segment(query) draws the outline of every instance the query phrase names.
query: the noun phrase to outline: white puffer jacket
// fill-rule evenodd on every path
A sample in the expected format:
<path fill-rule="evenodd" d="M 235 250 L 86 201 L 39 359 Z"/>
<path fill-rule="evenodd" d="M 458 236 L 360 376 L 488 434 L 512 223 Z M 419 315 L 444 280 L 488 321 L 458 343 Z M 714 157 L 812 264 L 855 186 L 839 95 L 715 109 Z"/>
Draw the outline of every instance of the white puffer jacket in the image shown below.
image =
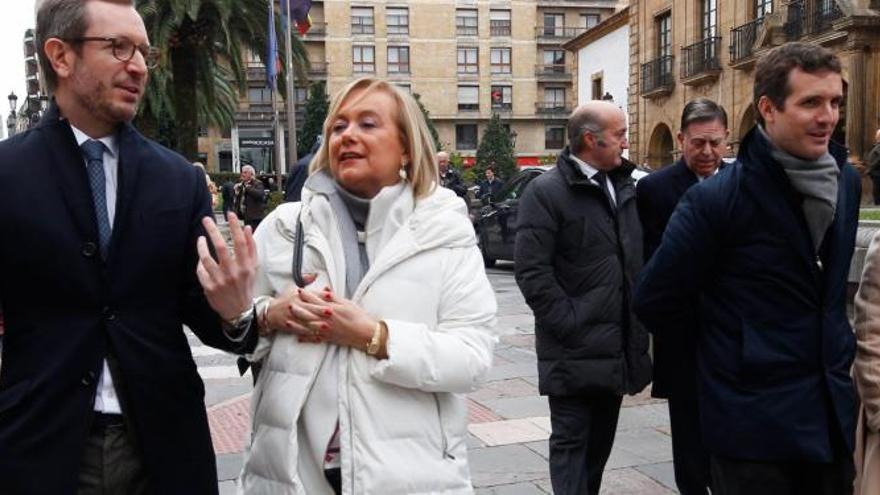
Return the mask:
<path fill-rule="evenodd" d="M 322 455 L 338 418 L 340 429 L 343 494 L 472 494 L 467 459 L 466 432 L 468 415 L 464 397 L 490 369 L 493 352 L 496 304 L 463 202 L 449 190 L 439 187 L 426 198 L 415 201 L 407 183 L 384 188 L 371 202 L 366 228 L 366 250 L 371 265 L 351 299 L 388 325 L 388 360 L 378 360 L 356 349 L 298 342 L 296 338 L 283 334 L 262 341 L 250 359 L 267 358 L 252 398 L 252 437 L 239 482 L 239 492 L 255 494 L 333 495 L 322 471 Z M 293 236 L 300 207 L 305 235 L 304 273 L 318 273 L 318 279 L 310 287 L 315 291 L 328 285 L 341 294 L 345 278 L 345 260 L 334 214 L 326 195 L 304 188 L 302 203 L 283 204 L 264 219 L 256 235 L 260 266 L 256 293 L 274 295 L 291 287 Z M 337 386 L 337 403 L 315 404 L 315 387 Z M 339 360 L 336 376 L 322 363 L 329 355 Z"/>

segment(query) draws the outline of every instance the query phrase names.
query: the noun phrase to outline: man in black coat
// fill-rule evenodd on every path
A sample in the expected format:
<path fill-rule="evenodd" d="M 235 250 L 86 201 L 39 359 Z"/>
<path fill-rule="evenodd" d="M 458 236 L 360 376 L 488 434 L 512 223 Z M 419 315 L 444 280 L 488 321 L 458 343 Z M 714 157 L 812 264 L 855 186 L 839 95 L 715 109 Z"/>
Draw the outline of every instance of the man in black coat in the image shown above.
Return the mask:
<path fill-rule="evenodd" d="M 444 151 L 437 152 L 437 158 L 440 175 L 440 185 L 453 191 L 458 196 L 466 200 L 467 189 L 459 173 L 454 168 L 450 168 L 449 163 L 449 155 Z"/>
<path fill-rule="evenodd" d="M 613 444 L 622 396 L 639 392 L 650 382 L 651 364 L 648 352 L 648 336 L 631 311 L 631 291 L 642 262 L 642 233 L 637 215 L 632 165 L 620 156 L 627 146 L 625 117 L 622 110 L 608 102 L 594 101 L 577 108 L 567 124 L 571 149 L 563 150 L 555 167 L 532 181 L 521 198 L 515 249 L 515 274 L 518 285 L 534 314 L 540 393 L 547 396 L 551 412 L 550 469 L 553 492 L 560 495 L 598 494 L 604 468 Z"/>
<path fill-rule="evenodd" d="M 485 181 L 480 182 L 477 195 L 481 199 L 487 195 L 492 195 L 493 200 L 497 200 L 500 192 L 503 186 L 503 182 L 496 177 L 493 167 L 488 167 L 485 171 Z"/>
<path fill-rule="evenodd" d="M 697 353 L 700 424 L 705 447 L 710 452 L 713 493 L 724 495 L 819 494 L 837 495 L 853 493 L 855 393 L 850 373 L 856 343 L 846 312 L 848 274 L 855 242 L 861 190 L 858 173 L 846 161 L 846 149 L 831 141 L 843 98 L 840 60 L 830 51 L 814 44 L 790 43 L 771 50 L 756 64 L 754 94 L 760 122 L 742 141 L 737 161 L 710 179 L 688 189 L 676 208 L 659 246 L 640 277 L 635 298 L 636 313 L 654 332 L 677 333 L 698 324 Z"/>
<path fill-rule="evenodd" d="M 714 175 L 722 164 L 728 135 L 726 111 L 710 99 L 700 98 L 691 101 L 684 107 L 677 139 L 682 153 L 682 159 L 640 179 L 637 186 L 637 202 L 644 235 L 645 261 L 649 260 L 659 244 L 673 210 L 684 193 L 693 185 Z M 709 456 L 702 444 L 699 429 L 693 426 L 699 422 L 696 383 L 696 328 L 682 329 L 678 332 L 656 332 L 649 327 L 654 334 L 653 349 L 653 375 L 652 396 L 668 399 L 676 484 L 681 495 L 699 494 L 708 495 L 711 484 Z"/>
<path fill-rule="evenodd" d="M 0 382 L 0 494 L 122 493 L 201 494 L 218 493 L 216 466 L 204 404 L 204 386 L 197 372 L 182 326 L 187 325 L 208 345 L 231 351 L 249 351 L 256 344 L 256 332 L 242 326 L 223 328 L 221 317 L 232 323 L 248 322 L 238 317 L 250 302 L 244 297 L 216 313 L 209 305 L 197 279 L 196 239 L 204 233 L 200 223 L 212 214 L 205 177 L 183 157 L 141 136 L 128 122 L 134 117 L 156 54 L 150 50 L 146 30 L 133 2 L 94 0 L 42 0 L 37 15 L 38 53 L 54 100 L 39 125 L 0 144 L 0 229 L 4 234 L 0 249 L 0 305 L 3 309 L 5 331 Z M 21 163 L 27 163 L 27 174 L 21 174 Z"/>

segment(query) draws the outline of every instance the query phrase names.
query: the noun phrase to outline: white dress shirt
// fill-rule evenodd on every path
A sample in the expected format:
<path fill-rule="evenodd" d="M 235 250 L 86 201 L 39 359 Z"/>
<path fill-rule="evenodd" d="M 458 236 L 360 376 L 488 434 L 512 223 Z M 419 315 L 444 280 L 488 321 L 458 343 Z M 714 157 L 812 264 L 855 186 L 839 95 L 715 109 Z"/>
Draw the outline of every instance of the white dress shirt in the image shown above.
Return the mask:
<path fill-rule="evenodd" d="M 118 145 L 115 135 L 95 139 L 105 145 L 103 160 L 105 183 L 105 189 L 108 218 L 111 228 L 114 224 L 116 205 L 118 170 Z M 105 358 L 94 403 L 94 411 L 115 414 L 121 413 L 121 409 L 106 359 Z M 71 125 L 75 137 L 79 146 L 91 138 L 82 131 Z M 87 160 L 83 155 L 83 163 L 87 167 Z"/>
<path fill-rule="evenodd" d="M 611 181 L 606 172 L 605 179 L 605 184 L 600 184 L 592 177 L 600 171 L 593 167 L 572 154 L 570 156 L 578 166 L 582 173 L 588 177 L 593 183 L 601 187 L 604 186 L 607 190 L 613 204 L 616 205 L 616 195 Z"/>

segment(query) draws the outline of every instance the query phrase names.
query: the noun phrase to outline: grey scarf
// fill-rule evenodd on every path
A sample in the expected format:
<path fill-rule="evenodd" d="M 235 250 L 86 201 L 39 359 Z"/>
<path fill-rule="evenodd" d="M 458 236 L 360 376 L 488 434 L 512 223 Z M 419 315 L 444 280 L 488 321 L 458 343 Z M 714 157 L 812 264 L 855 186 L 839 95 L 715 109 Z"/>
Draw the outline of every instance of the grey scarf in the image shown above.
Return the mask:
<path fill-rule="evenodd" d="M 782 166 L 795 190 L 802 194 L 804 198 L 802 206 L 805 217 L 816 251 L 818 251 L 827 230 L 833 221 L 837 204 L 838 182 L 840 170 L 835 159 L 827 152 L 821 157 L 814 161 L 805 160 L 794 156 L 773 145 L 760 125 L 758 129 L 771 144 L 771 154 L 774 160 Z"/>

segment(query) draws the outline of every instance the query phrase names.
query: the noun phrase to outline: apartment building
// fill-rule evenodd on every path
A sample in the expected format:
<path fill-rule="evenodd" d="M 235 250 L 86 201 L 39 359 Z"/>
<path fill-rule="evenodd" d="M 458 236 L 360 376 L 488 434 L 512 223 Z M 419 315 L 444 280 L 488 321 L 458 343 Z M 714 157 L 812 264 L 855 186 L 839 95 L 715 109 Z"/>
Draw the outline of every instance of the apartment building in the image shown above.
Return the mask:
<path fill-rule="evenodd" d="M 631 101 L 629 115 L 631 155 L 636 161 L 658 167 L 671 162 L 679 154 L 672 136 L 677 132 L 681 110 L 686 102 L 697 97 L 710 97 L 723 105 L 729 114 L 732 146 L 735 152 L 740 140 L 755 122 L 752 94 L 755 62 L 766 51 L 787 41 L 799 40 L 823 45 L 836 52 L 842 61 L 846 98 L 835 138 L 849 147 L 853 161 L 858 165 L 870 149 L 874 131 L 880 124 L 880 51 L 880 1 L 858 0 L 724 0 L 642 0 L 630 4 L 631 51 L 630 56 Z"/>
<path fill-rule="evenodd" d="M 384 78 L 418 95 L 430 113 L 445 149 L 461 153 L 468 162 L 473 160 L 482 131 L 495 112 L 500 115 L 511 131 L 520 165 L 536 164 L 542 156 L 558 153 L 565 145 L 564 125 L 576 101 L 574 60 L 561 44 L 596 25 L 614 13 L 619 0 L 371 0 L 349 1 L 313 1 L 311 12 L 312 28 L 302 37 L 311 65 L 309 80 L 324 80 L 331 95 L 355 78 L 368 75 Z M 204 150 L 213 149 L 217 160 L 206 157 L 212 170 L 214 165 L 226 170 L 236 166 L 230 156 L 239 155 L 260 167 L 272 153 L 271 106 L 261 64 L 254 57 L 249 72 L 249 89 L 242 99 L 236 128 L 226 137 L 219 134 L 203 138 Z M 308 88 L 297 85 L 297 123 Z"/>

